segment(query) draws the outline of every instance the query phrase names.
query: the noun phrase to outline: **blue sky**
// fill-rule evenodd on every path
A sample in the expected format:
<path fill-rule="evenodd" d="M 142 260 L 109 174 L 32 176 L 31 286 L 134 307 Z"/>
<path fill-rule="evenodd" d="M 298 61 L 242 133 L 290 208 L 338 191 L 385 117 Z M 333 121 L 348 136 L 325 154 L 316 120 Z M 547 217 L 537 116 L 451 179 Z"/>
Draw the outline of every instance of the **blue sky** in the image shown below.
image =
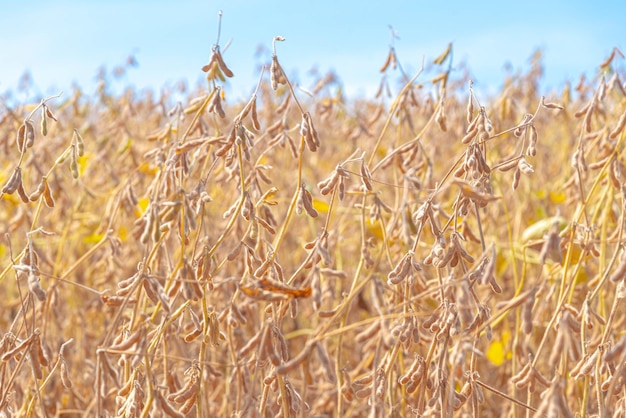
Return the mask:
<path fill-rule="evenodd" d="M 235 74 L 229 89 L 233 96 L 244 96 L 252 90 L 258 77 L 258 66 L 266 62 L 268 55 L 256 54 L 260 45 L 269 51 L 273 36 L 282 35 L 287 41 L 278 45 L 278 57 L 289 76 L 295 76 L 304 87 L 310 88 L 313 80 L 308 71 L 315 66 L 322 74 L 332 69 L 336 72 L 349 96 L 371 95 L 380 80 L 379 69 L 388 53 L 391 24 L 399 35 L 395 47 L 402 65 L 411 73 L 418 69 L 424 56 L 431 60 L 453 41 L 455 64 L 466 63 L 478 88 L 494 91 L 502 85 L 507 62 L 515 70 L 527 71 L 529 57 L 538 48 L 542 48 L 546 72 L 543 88 L 548 91 L 568 80 L 575 82 L 582 73 L 593 78 L 599 65 L 616 46 L 626 53 L 626 1 L 529 1 L 511 3 L 503 1 L 457 1 L 437 2 L 389 0 L 383 2 L 342 0 L 258 1 L 214 0 L 205 1 L 123 0 L 97 1 L 3 1 L 0 17 L 0 94 L 15 89 L 25 69 L 32 74 L 36 89 L 30 94 L 44 94 L 69 89 L 73 81 L 92 92 L 98 68 L 104 65 L 110 70 L 133 53 L 138 63 L 117 85 L 130 84 L 139 89 L 148 87 L 157 91 L 182 79 L 194 86 L 203 76 L 199 69 L 208 61 L 211 46 L 216 40 L 218 11 L 223 10 L 221 46 L 231 43 L 223 56 Z"/>

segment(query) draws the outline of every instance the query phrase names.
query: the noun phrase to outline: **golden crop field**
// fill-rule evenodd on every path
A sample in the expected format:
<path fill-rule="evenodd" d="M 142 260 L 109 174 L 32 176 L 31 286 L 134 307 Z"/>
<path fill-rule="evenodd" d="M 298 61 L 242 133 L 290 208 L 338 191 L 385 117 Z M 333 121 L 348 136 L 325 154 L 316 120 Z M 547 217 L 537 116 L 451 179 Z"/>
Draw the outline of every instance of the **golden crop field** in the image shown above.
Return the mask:
<path fill-rule="evenodd" d="M 625 58 L 617 48 L 597 68 L 597 75 L 543 98 L 538 86 L 542 70 L 539 55 L 527 73 L 511 76 L 497 96 L 481 97 L 468 79 L 452 71 L 451 44 L 437 57 L 426 57 L 420 72 L 405 75 L 403 88 L 383 84 L 375 98 L 352 100 L 344 96 L 332 77 L 321 77 L 312 92 L 295 86 L 282 69 L 278 36 L 272 60 L 263 71 L 253 95 L 241 103 L 228 98 L 224 86 L 238 81 L 228 66 L 228 53 L 216 45 L 204 68 L 207 84 L 186 94 L 186 103 L 173 104 L 171 90 L 161 94 L 109 93 L 104 78 L 97 94 L 88 97 L 80 91 L 0 108 L 1 183 L 0 295 L 0 416 L 74 417 L 452 417 L 605 417 L 626 415 L 626 292 L 625 209 L 626 75 L 616 70 Z M 382 75 L 399 74 L 399 60 L 393 48 L 380 61 Z"/>

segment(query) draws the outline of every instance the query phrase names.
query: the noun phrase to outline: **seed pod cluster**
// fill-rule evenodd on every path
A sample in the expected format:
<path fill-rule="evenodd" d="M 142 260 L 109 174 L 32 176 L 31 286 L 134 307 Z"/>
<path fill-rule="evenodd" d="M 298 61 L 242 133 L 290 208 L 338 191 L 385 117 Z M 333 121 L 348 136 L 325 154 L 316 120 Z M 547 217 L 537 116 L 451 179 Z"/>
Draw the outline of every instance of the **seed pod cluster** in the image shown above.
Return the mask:
<path fill-rule="evenodd" d="M 233 73 L 231 70 L 225 63 L 219 47 L 215 46 L 212 50 L 212 53 L 208 64 L 207 64 L 202 67 L 202 71 L 209 74 L 207 74 L 209 78 L 213 78 L 217 77 L 224 81 L 225 81 L 224 76 L 231 78 L 235 75 Z"/>
<path fill-rule="evenodd" d="M 388 275 L 388 283 L 391 285 L 395 285 L 400 283 L 406 279 L 413 271 L 419 271 L 422 269 L 419 265 L 414 259 L 414 253 L 410 250 L 394 268 Z"/>
<path fill-rule="evenodd" d="M 319 216 L 319 214 L 313 206 L 313 200 L 310 192 L 306 188 L 304 184 L 302 184 L 299 193 L 296 205 L 296 212 L 301 215 L 303 208 L 310 217 L 315 218 Z"/>
<path fill-rule="evenodd" d="M 392 46 L 389 52 L 383 65 L 380 69 L 381 74 L 382 73 L 386 72 L 390 65 L 394 71 L 397 67 L 397 58 L 395 50 Z"/>
<path fill-rule="evenodd" d="M 5 184 L 2 189 L 2 194 L 12 194 L 22 185 L 21 168 L 17 167 L 13 172 Z"/>
<path fill-rule="evenodd" d="M 223 119 L 226 115 L 222 105 L 221 88 L 220 86 L 217 86 L 214 91 L 212 99 L 207 109 L 208 113 L 214 113 L 218 115 Z"/>
<path fill-rule="evenodd" d="M 550 385 L 548 380 L 533 366 L 531 362 L 528 362 L 522 369 L 519 373 L 511 378 L 511 382 L 518 388 L 520 389 L 528 387 L 530 392 L 532 393 L 536 390 L 538 383 L 545 387 L 549 387 Z"/>
<path fill-rule="evenodd" d="M 287 84 L 287 79 L 281 66 L 278 61 L 277 55 L 276 57 L 275 53 L 272 57 L 272 61 L 270 69 L 271 86 L 273 90 L 277 90 L 278 85 L 282 85 Z"/>
<path fill-rule="evenodd" d="M 307 146 L 311 152 L 315 152 L 320 146 L 320 142 L 317 131 L 314 126 L 309 112 L 305 112 L 302 117 L 300 128 L 300 132 L 305 141 Z"/>
<path fill-rule="evenodd" d="M 33 122 L 29 118 L 18 128 L 17 135 L 17 143 L 18 151 L 23 154 L 27 148 L 31 148 L 34 144 L 35 136 L 35 127 Z"/>
<path fill-rule="evenodd" d="M 324 180 L 323 180 L 318 183 L 318 187 L 322 195 L 328 195 L 336 186 L 338 189 L 340 201 L 344 199 L 345 193 L 345 179 L 349 178 L 349 174 L 342 166 L 338 165 L 330 176 Z"/>

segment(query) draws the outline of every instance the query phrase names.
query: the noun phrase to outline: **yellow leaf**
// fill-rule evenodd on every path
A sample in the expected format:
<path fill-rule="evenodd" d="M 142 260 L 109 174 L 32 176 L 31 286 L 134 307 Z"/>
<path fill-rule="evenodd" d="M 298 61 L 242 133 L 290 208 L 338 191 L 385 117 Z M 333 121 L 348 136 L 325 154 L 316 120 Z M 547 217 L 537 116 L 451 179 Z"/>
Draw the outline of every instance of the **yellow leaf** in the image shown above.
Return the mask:
<path fill-rule="evenodd" d="M 127 139 L 123 145 L 118 152 L 119 154 L 123 154 L 125 151 L 129 150 L 132 146 L 133 142 L 131 138 L 127 138 Z"/>
<path fill-rule="evenodd" d="M 537 222 L 525 229 L 522 235 L 521 240 L 525 243 L 531 240 L 535 240 L 543 238 L 544 234 L 548 233 L 553 226 L 554 222 L 558 222 L 560 231 L 567 225 L 565 218 L 557 216 L 547 218 L 543 219 Z"/>
<path fill-rule="evenodd" d="M 104 235 L 103 234 L 99 234 L 95 233 L 90 235 L 89 235 L 84 238 L 83 241 L 86 244 L 95 244 L 101 241 L 104 237 Z"/>
<path fill-rule="evenodd" d="M 274 199 L 278 193 L 278 188 L 273 187 L 273 188 L 267 190 L 262 197 L 264 201 L 270 202 L 269 204 L 273 205 L 278 204 L 271 199 Z"/>
<path fill-rule="evenodd" d="M 9 201 L 15 205 L 19 205 L 21 201 L 17 194 L 18 193 L 8 194 L 5 193 L 3 196 L 3 200 Z"/>
<path fill-rule="evenodd" d="M 328 213 L 329 208 L 329 204 L 326 202 L 321 200 L 315 199 L 313 199 L 313 207 L 320 213 Z"/>
<path fill-rule="evenodd" d="M 119 235 L 118 235 L 120 240 L 123 242 L 124 242 L 127 240 L 128 236 L 128 230 L 126 227 L 122 226 L 121 226 L 118 231 Z"/>
<path fill-rule="evenodd" d="M 433 62 L 436 64 L 441 65 L 449 55 L 451 51 L 452 47 L 452 43 L 449 43 L 444 51 L 436 58 L 435 58 Z"/>
<path fill-rule="evenodd" d="M 151 165 L 147 163 L 142 163 L 139 167 L 139 171 L 145 174 L 154 175 L 158 172 L 158 168 Z"/>
<path fill-rule="evenodd" d="M 540 188 L 535 192 L 535 196 L 540 199 L 544 199 L 545 198 L 547 193 L 546 192 L 545 188 Z"/>
<path fill-rule="evenodd" d="M 149 204 L 149 200 L 147 197 L 143 197 L 138 200 L 138 205 L 139 209 L 137 212 L 137 217 L 139 217 L 145 213 Z"/>
<path fill-rule="evenodd" d="M 502 339 L 498 340 L 492 340 L 486 352 L 486 356 L 489 361 L 493 364 L 497 366 L 501 365 L 508 359 L 512 358 L 512 353 L 507 350 L 508 343 L 510 339 L 510 332 L 504 330 L 501 335 L 502 335 Z"/>
<path fill-rule="evenodd" d="M 91 158 L 91 154 L 84 154 L 84 155 L 77 158 L 77 162 L 79 167 L 79 173 L 82 177 L 86 168 L 88 162 Z"/>
<path fill-rule="evenodd" d="M 380 222 L 376 221 L 377 222 L 372 222 L 369 218 L 366 218 L 366 227 L 370 234 L 371 233 L 378 240 L 382 240 L 383 238 L 383 231 Z"/>
<path fill-rule="evenodd" d="M 486 355 L 487 359 L 494 365 L 499 366 L 503 364 L 506 357 L 504 344 L 499 340 L 495 340 L 490 343 Z"/>
<path fill-rule="evenodd" d="M 550 194 L 550 201 L 555 204 L 561 204 L 565 202 L 567 196 L 566 195 L 564 191 L 551 191 Z"/>

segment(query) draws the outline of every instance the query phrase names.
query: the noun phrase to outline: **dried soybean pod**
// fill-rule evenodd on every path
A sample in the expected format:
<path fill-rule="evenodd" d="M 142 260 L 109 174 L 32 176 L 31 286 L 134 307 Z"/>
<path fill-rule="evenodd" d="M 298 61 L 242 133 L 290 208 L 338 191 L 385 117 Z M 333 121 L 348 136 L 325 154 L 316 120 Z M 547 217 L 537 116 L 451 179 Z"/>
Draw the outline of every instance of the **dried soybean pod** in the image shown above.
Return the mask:
<path fill-rule="evenodd" d="M 626 110 L 620 117 L 616 126 L 609 134 L 609 138 L 614 139 L 623 131 L 626 126 Z"/>
<path fill-rule="evenodd" d="M 35 133 L 35 128 L 33 122 L 29 120 L 25 121 L 26 130 L 25 137 L 25 145 L 28 149 L 34 145 Z"/>
<path fill-rule="evenodd" d="M 230 78 L 234 76 L 233 72 L 228 68 L 224 61 L 220 51 L 217 51 L 216 58 L 218 65 L 222 71 L 224 75 L 225 75 Z"/>
<path fill-rule="evenodd" d="M 538 136 L 537 131 L 533 124 L 529 124 L 530 138 L 530 142 L 527 149 L 527 155 L 531 156 L 535 156 L 536 154 L 536 144 L 537 146 Z"/>
<path fill-rule="evenodd" d="M 383 65 L 380 69 L 380 72 L 383 73 L 387 70 L 390 65 L 394 62 L 394 67 L 395 65 L 395 61 L 396 57 L 395 56 L 394 50 L 392 47 Z"/>
<path fill-rule="evenodd" d="M 45 188 L 45 184 L 42 177 L 42 181 L 39 184 L 37 189 L 29 196 L 29 200 L 32 202 L 33 202 L 39 199 L 39 198 L 42 194 Z"/>
<path fill-rule="evenodd" d="M 33 372 L 37 379 L 43 379 L 43 373 L 41 368 L 42 366 L 39 360 L 38 347 L 36 343 L 33 338 L 28 348 L 32 366 Z M 35 338 L 38 338 L 38 334 L 34 334 L 37 336 Z"/>
<path fill-rule="evenodd" d="M 212 68 L 213 66 L 217 64 L 216 60 L 216 56 L 215 51 L 212 51 L 212 53 L 208 64 L 205 65 L 200 69 L 204 72 L 209 72 Z"/>
<path fill-rule="evenodd" d="M 505 172 L 518 167 L 518 161 L 515 157 L 509 161 L 505 162 L 501 164 L 497 167 L 499 171 L 504 172 Z"/>
<path fill-rule="evenodd" d="M 361 160 L 360 169 L 361 178 L 363 182 L 363 184 L 367 190 L 371 191 L 373 190 L 372 177 L 369 169 L 366 164 L 364 160 Z"/>
<path fill-rule="evenodd" d="M 259 121 L 258 118 L 257 112 L 256 97 L 255 97 L 252 103 L 251 113 L 252 123 L 253 121 L 253 126 L 257 131 L 261 131 L 261 126 Z"/>
<path fill-rule="evenodd" d="M 159 391 L 156 391 L 156 392 L 158 403 L 163 412 L 168 416 L 173 417 L 179 417 L 184 418 L 184 414 L 176 410 Z"/>
<path fill-rule="evenodd" d="M 22 182 L 18 183 L 17 192 L 19 196 L 23 203 L 29 203 L 30 201 L 29 197 L 26 193 L 23 186 Z"/>
<path fill-rule="evenodd" d="M 56 122 L 58 121 L 56 117 L 50 110 L 46 105 L 45 110 L 46 116 L 55 121 Z"/>
<path fill-rule="evenodd" d="M 2 193 L 11 194 L 15 192 L 18 188 L 21 183 L 21 168 L 17 167 L 13 172 L 5 184 L 2 190 Z"/>
<path fill-rule="evenodd" d="M 50 188 L 46 177 L 43 177 L 44 188 L 43 195 L 46 206 L 53 208 L 55 204 L 54 200 L 52 196 Z"/>
<path fill-rule="evenodd" d="M 276 113 L 281 114 L 287 109 L 290 103 L 291 95 L 287 94 L 285 98 L 281 104 L 276 108 Z M 279 124 L 279 126 L 283 126 L 284 125 L 284 121 L 280 120 L 279 121 L 273 125 Z M 268 130 L 270 130 L 269 127 Z"/>
<path fill-rule="evenodd" d="M 19 153 L 23 153 L 25 149 L 26 126 L 25 124 L 24 124 L 25 123 L 21 124 L 19 128 L 18 128 L 16 140 L 18 148 Z"/>
<path fill-rule="evenodd" d="M 76 153 L 78 157 L 82 157 L 84 154 L 84 141 L 82 137 L 76 128 L 74 128 L 74 133 L 76 140 Z"/>
<path fill-rule="evenodd" d="M 45 290 L 41 287 L 40 280 L 39 276 L 31 272 L 28 277 L 28 283 L 29 289 L 38 300 L 42 302 L 46 300 L 46 294 Z"/>
<path fill-rule="evenodd" d="M 562 110 L 565 108 L 564 107 L 557 103 L 547 102 L 546 104 L 545 99 L 545 98 L 543 95 L 541 98 L 541 105 L 546 108 L 551 109 L 555 109 Z"/>
<path fill-rule="evenodd" d="M 473 126 L 475 127 L 467 133 L 462 139 L 461 141 L 463 144 L 467 144 L 471 142 L 471 140 L 475 137 L 478 132 L 478 128 L 477 126 Z"/>
<path fill-rule="evenodd" d="M 516 171 L 515 169 L 513 177 L 512 186 L 513 190 L 515 190 L 518 188 L 520 180 L 521 174 L 521 170 L 520 172 L 519 164 L 516 168 Z"/>
<path fill-rule="evenodd" d="M 47 117 L 46 106 L 42 107 L 42 111 L 41 128 L 41 132 L 43 136 L 47 136 L 48 131 L 47 126 Z"/>
<path fill-rule="evenodd" d="M 471 92 L 471 85 L 470 88 L 470 93 L 468 98 L 467 113 L 467 121 L 469 125 L 472 122 L 474 110 L 473 98 Z"/>
<path fill-rule="evenodd" d="M 71 389 L 72 387 L 72 382 L 69 376 L 69 372 L 68 372 L 66 363 L 64 359 L 63 358 L 60 367 L 61 380 L 63 385 L 66 389 Z"/>
<path fill-rule="evenodd" d="M 75 145 L 72 145 L 72 149 L 70 163 L 70 168 L 71 174 L 74 179 L 76 179 L 79 177 L 78 160 L 77 162 L 78 154 L 77 149 Z"/>

